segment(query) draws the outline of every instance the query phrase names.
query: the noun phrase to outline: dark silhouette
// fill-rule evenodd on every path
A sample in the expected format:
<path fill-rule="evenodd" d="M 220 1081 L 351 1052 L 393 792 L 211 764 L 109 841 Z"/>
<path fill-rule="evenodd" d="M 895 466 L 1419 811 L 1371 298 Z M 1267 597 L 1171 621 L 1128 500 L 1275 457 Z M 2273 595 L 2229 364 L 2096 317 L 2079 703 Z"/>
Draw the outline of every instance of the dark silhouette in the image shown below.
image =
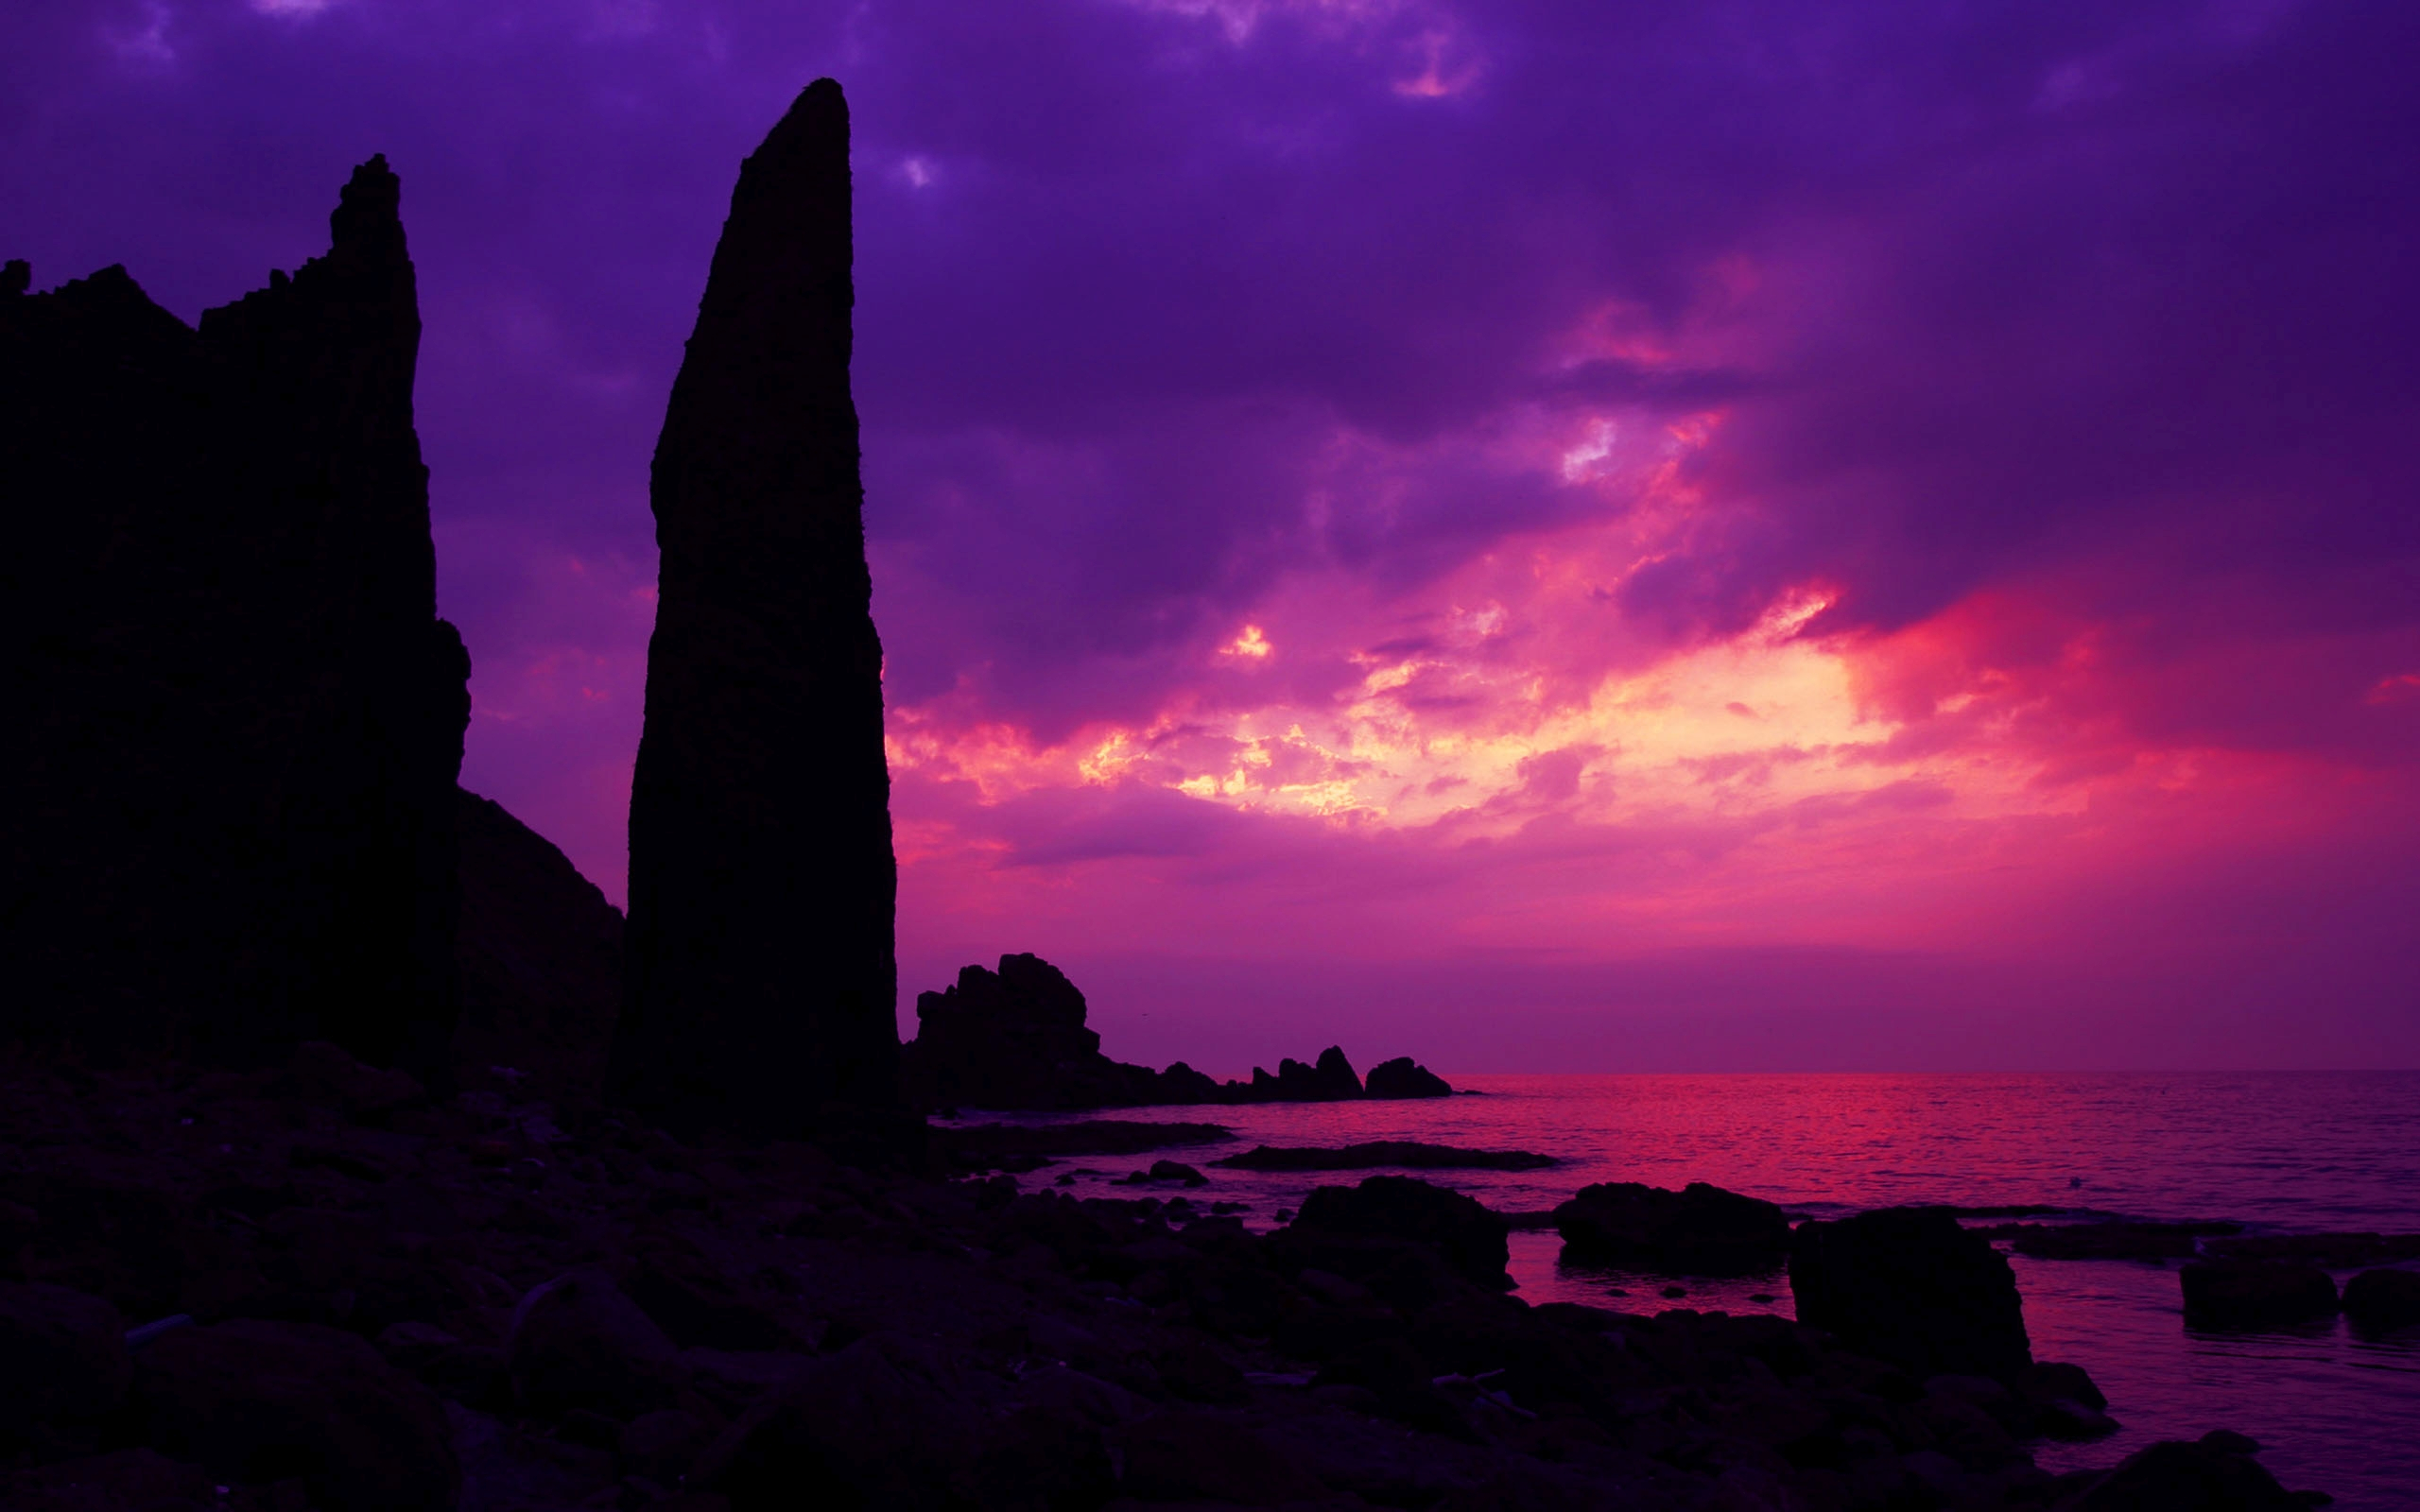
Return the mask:
<path fill-rule="evenodd" d="M 881 661 L 863 541 L 857 420 L 849 387 L 853 295 L 848 112 L 838 85 L 825 78 L 809 86 L 743 166 L 654 457 L 651 494 L 662 558 L 644 725 L 631 798 L 627 995 L 608 1070 L 614 1095 L 680 1129 L 717 1125 L 760 1133 L 799 1133 L 847 1109 L 896 1106 L 894 912 L 896 886 L 882 734 Z"/>
<path fill-rule="evenodd" d="M 426 482 L 413 423 L 412 388 L 421 327 L 394 174 L 379 157 L 355 169 L 331 219 L 332 249 L 187 328 L 114 266 L 37 296 L 22 262 L 0 278 L 0 466 L 10 549 L 0 559 L 0 644 L 6 644 L 0 780 L 13 798 L 0 819 L 0 930 L 11 974 L 0 1036 L 114 1060 L 169 1050 L 217 1062 L 262 1062 L 313 1038 L 441 1082 L 456 1008 L 454 791 L 468 714 L 468 659 L 453 627 L 437 617 Z"/>
<path fill-rule="evenodd" d="M 1791 1237 L 1789 1220 L 1777 1205 L 1704 1183 L 1689 1183 L 1680 1192 L 1629 1182 L 1588 1185 L 1553 1211 L 1570 1260 L 1645 1267 L 1668 1275 L 1704 1276 L 1754 1275 L 1780 1266 L 1788 1252 Z"/>
<path fill-rule="evenodd" d="M 527 1074 L 527 1089 L 565 1106 L 594 1106 L 601 1093 L 605 1055 L 623 988 L 623 917 L 556 847 L 491 799 L 464 791 L 458 794 L 462 902 L 458 951 L 462 987 L 462 1015 L 455 1044 L 456 1060 L 468 1067 L 505 1066 Z"/>
<path fill-rule="evenodd" d="M 1904 1207 L 1864 1212 L 1837 1222 L 1806 1222 L 1793 1232 L 1788 1270 L 1801 1322 L 1834 1332 L 1850 1348 L 1898 1366 L 1920 1379 L 1942 1372 L 2013 1381 L 2033 1365 L 2018 1292 L 2010 1264 L 1984 1238 L 1962 1228 L 1950 1209 Z"/>
<path fill-rule="evenodd" d="M 1099 1051 L 1100 1036 L 1085 1026 L 1088 1008 L 1083 995 L 1059 969 L 1028 953 L 1002 956 L 996 972 L 974 964 L 963 968 L 952 987 L 918 996 L 919 1035 L 901 1049 L 904 1095 L 910 1106 L 923 1108 L 1067 1109 L 1168 1105 L 1234 1104 L 1450 1095 L 1450 1086 L 1407 1057 L 1382 1064 L 1367 1091 L 1340 1047 L 1330 1046 L 1311 1065 L 1285 1057 L 1276 1075 L 1255 1066 L 1250 1082 L 1220 1082 L 1178 1061 L 1163 1071 L 1113 1060 Z"/>

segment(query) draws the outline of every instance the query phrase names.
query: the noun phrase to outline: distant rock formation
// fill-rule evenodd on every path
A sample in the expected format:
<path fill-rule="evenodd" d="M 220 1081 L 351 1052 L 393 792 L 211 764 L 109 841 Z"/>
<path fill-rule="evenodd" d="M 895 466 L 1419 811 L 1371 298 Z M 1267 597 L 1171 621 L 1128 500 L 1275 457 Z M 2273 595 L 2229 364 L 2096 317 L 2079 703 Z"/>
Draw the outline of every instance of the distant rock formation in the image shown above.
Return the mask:
<path fill-rule="evenodd" d="M 188 326 L 149 301 L 121 266 L 35 295 L 24 262 L 0 275 L 0 454 L 9 546 L 0 557 L 0 698 L 10 734 L 0 745 L 0 949 L 9 959 L 0 1039 L 75 1047 L 100 1059 L 171 1051 L 216 1061 L 267 1062 L 303 1040 L 327 1039 L 368 1060 L 441 1081 L 457 1005 L 454 792 L 468 713 L 468 660 L 454 627 L 437 616 L 426 484 L 411 408 L 420 323 L 395 174 L 374 157 L 343 186 L 328 253 Z"/>
<path fill-rule="evenodd" d="M 559 1105 L 593 1105 L 602 1093 L 604 1060 L 623 988 L 623 918 L 595 885 L 579 874 L 560 850 L 491 799 L 458 790 L 462 902 L 458 945 L 463 1011 L 454 1048 L 457 1063 L 472 1068 L 507 1067 L 527 1076 L 526 1090 Z"/>
<path fill-rule="evenodd" d="M 918 994 L 919 1033 L 901 1051 L 902 1089 L 908 1106 L 921 1108 L 1067 1109 L 1170 1105 L 1234 1104 L 1450 1095 L 1452 1088 L 1408 1057 L 1381 1064 L 1366 1090 L 1340 1047 L 1330 1046 L 1310 1064 L 1285 1057 L 1274 1075 L 1256 1066 L 1249 1082 L 1220 1082 L 1178 1061 L 1163 1071 L 1110 1059 L 1099 1051 L 1099 1035 L 1085 1026 L 1088 1008 L 1083 995 L 1060 970 L 1030 953 L 1001 956 L 997 971 L 969 964 L 950 988 Z"/>
<path fill-rule="evenodd" d="M 798 1134 L 820 1119 L 897 1105 L 895 883 L 883 740 L 881 662 L 864 547 L 857 419 L 849 387 L 853 295 L 848 112 L 838 83 L 813 82 L 743 165 L 654 457 L 651 490 L 661 557 L 659 598 L 631 810 L 627 994 L 608 1069 L 614 1095 L 679 1129 L 717 1125 L 765 1134 Z"/>

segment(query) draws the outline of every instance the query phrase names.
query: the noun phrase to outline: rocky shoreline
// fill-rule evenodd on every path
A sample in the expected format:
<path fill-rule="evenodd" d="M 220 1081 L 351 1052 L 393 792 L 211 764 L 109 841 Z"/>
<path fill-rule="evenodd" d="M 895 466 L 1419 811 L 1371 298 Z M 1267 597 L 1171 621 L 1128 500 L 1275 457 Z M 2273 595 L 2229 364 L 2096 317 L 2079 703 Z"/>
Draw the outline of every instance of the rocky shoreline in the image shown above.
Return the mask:
<path fill-rule="evenodd" d="M 2105 1402 L 2079 1368 L 2031 1361 L 2007 1263 L 1943 1210 L 1903 1210 L 1793 1230 L 1789 1262 L 1802 1300 L 1821 1295 L 1824 1329 L 1776 1317 L 1526 1304 L 1506 1293 L 1504 1221 L 1466 1197 L 1404 1176 L 1320 1188 L 1287 1226 L 1262 1235 L 1186 1193 L 1075 1198 L 1042 1177 L 964 1176 L 943 1135 L 919 1162 L 870 1170 L 796 1142 L 680 1141 L 624 1114 L 541 1103 L 506 1074 L 440 1102 L 408 1078 L 312 1045 L 283 1069 L 233 1074 L 164 1065 L 105 1074 L 23 1064 L 0 1079 L 0 1397 L 11 1403 L 0 1502 L 28 1508 L 755 1508 L 800 1504 L 1068 1508 L 1225 1505 L 1442 1508 L 2294 1507 L 2323 1500 L 2277 1489 L 2238 1435 L 2152 1447 L 2110 1470 L 2054 1477 L 2033 1466 L 2029 1443 L 2106 1431 Z"/>

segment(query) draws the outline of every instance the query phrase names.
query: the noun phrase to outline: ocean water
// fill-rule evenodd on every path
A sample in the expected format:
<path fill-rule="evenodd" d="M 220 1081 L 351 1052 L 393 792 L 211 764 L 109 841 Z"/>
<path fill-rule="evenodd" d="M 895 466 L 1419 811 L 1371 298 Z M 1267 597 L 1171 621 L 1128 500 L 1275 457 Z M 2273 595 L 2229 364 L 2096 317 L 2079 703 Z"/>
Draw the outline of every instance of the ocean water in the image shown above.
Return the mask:
<path fill-rule="evenodd" d="M 1258 1143 L 1331 1145 L 1383 1138 L 1537 1151 L 1561 1162 L 1541 1172 L 1417 1172 L 1507 1211 L 1543 1211 L 1591 1181 L 1635 1180 L 1671 1188 L 1699 1179 L 1778 1202 L 1793 1213 L 1824 1218 L 1893 1203 L 2058 1204 L 2146 1219 L 2234 1219 L 2256 1232 L 2420 1231 L 2420 1073 L 2283 1073 L 2237 1074 L 1660 1075 L 1450 1077 L 1485 1094 L 1426 1101 L 1129 1110 L 1112 1117 L 1224 1123 L 1233 1141 L 1136 1158 L 1080 1158 L 1023 1178 L 1032 1184 L 1075 1172 L 1077 1192 L 1092 1195 L 1158 1156 L 1202 1165 L 1213 1184 L 1192 1197 L 1242 1201 L 1254 1227 L 1268 1227 L 1316 1185 L 1357 1181 L 1362 1173 L 1272 1175 L 1218 1169 L 1207 1162 Z M 2342 1321 L 2286 1332 L 2215 1333 L 2187 1328 L 2173 1264 L 2014 1260 L 2036 1357 L 2077 1362 L 2102 1386 L 2124 1431 L 2097 1444 L 2043 1446 L 2036 1459 L 2054 1471 L 2108 1464 L 2148 1442 L 2230 1427 L 2262 1442 L 2262 1460 L 2289 1487 L 2327 1490 L 2350 1512 L 2420 1508 L 2420 1330 L 2365 1338 Z M 1651 1312 L 1675 1306 L 1791 1313 L 1787 1274 L 1714 1282 L 1564 1265 L 1559 1238 L 1550 1230 L 1512 1234 L 1512 1270 L 1523 1297 Z M 1691 1295 L 1675 1302 L 1658 1294 L 1676 1281 Z"/>

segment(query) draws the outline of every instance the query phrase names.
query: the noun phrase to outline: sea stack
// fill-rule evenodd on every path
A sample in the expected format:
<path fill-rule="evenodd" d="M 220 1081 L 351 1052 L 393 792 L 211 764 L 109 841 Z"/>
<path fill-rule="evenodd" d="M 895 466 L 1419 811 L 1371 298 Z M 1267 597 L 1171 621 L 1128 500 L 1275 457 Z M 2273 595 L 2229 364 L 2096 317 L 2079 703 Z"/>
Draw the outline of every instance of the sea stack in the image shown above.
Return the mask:
<path fill-rule="evenodd" d="M 455 788 L 468 713 L 468 661 L 453 627 L 437 617 L 426 477 L 414 427 L 412 393 L 421 327 L 395 175 L 374 157 L 342 189 L 328 253 L 188 326 L 151 301 L 121 266 L 35 295 L 23 262 L 0 276 L 0 474 L 9 550 L 0 559 L 0 704 L 11 728 L 0 763 L 0 928 L 8 962 L 0 1040 L 69 1045 L 100 1060 L 167 1052 L 235 1063 L 272 1059 L 300 1040 L 331 1039 L 365 1059 L 442 1078 L 455 1011 Z"/>
<path fill-rule="evenodd" d="M 848 115 L 838 84 L 824 78 L 809 85 L 742 168 L 653 460 L 651 492 L 661 562 L 644 725 L 631 798 L 626 998 L 608 1070 L 614 1096 L 680 1129 L 717 1125 L 762 1135 L 797 1135 L 898 1103 L 893 914 L 896 889 L 882 722 L 881 664 L 864 543 L 857 419 L 849 386 L 853 301 Z"/>

